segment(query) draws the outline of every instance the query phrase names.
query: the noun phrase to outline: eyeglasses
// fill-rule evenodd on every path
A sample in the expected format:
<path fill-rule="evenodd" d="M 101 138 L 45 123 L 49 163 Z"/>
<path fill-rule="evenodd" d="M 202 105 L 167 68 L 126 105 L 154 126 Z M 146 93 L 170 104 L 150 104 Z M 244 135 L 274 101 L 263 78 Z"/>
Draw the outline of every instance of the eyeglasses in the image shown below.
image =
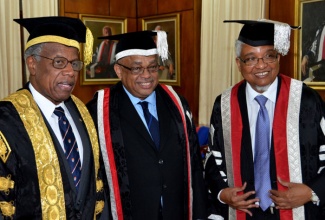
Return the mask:
<path fill-rule="evenodd" d="M 257 65 L 260 59 L 262 59 L 264 63 L 272 63 L 276 61 L 278 56 L 278 53 L 273 52 L 269 53 L 268 53 L 261 58 L 254 57 L 250 57 L 245 59 L 243 59 L 239 57 L 237 58 L 246 65 L 249 66 L 253 66 Z"/>
<path fill-rule="evenodd" d="M 146 68 L 149 73 L 154 73 L 158 71 L 159 67 L 159 65 L 158 64 L 146 67 L 147 68 L 141 67 L 130 67 L 132 68 L 123 65 L 119 63 L 116 63 L 116 64 L 121 66 L 130 71 L 131 71 L 132 74 L 137 75 L 141 75 L 144 71 Z"/>
<path fill-rule="evenodd" d="M 59 69 L 63 69 L 68 65 L 66 64 L 71 63 L 72 67 L 74 71 L 79 71 L 81 70 L 83 66 L 83 62 L 80 60 L 76 60 L 70 61 L 64 57 L 56 57 L 52 59 L 47 57 L 35 54 L 32 55 L 44 58 L 51 60 L 52 60 L 52 64 L 54 68 Z"/>

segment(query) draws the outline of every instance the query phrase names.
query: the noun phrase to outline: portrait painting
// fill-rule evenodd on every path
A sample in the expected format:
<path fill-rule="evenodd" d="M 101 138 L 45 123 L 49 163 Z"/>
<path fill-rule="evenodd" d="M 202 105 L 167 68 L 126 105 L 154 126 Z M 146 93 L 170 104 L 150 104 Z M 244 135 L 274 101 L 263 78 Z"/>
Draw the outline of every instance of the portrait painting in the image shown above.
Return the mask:
<path fill-rule="evenodd" d="M 159 75 L 159 81 L 171 85 L 180 85 L 180 55 L 179 50 L 180 46 L 179 33 L 180 33 L 179 24 L 180 14 L 167 14 L 169 15 L 157 16 L 143 18 L 142 23 L 143 30 L 150 30 L 155 31 L 162 30 L 166 32 L 167 34 L 168 49 L 169 53 L 168 59 L 163 61 L 160 57 L 158 61 L 159 67 L 158 73 Z"/>
<path fill-rule="evenodd" d="M 325 16 L 325 1 L 319 1 L 312 0 L 304 1 L 300 0 L 300 24 L 302 28 L 300 34 L 300 43 L 299 41 L 300 52 L 299 56 L 300 62 L 298 62 L 299 67 L 300 79 L 309 85 L 316 87 L 324 87 L 325 83 Z"/>
<path fill-rule="evenodd" d="M 89 29 L 92 33 L 94 40 L 92 60 L 90 64 L 84 66 L 83 71 L 81 75 L 81 85 L 114 84 L 119 80 L 114 70 L 115 56 L 115 52 L 117 41 L 114 41 L 106 39 L 97 39 L 100 37 L 126 33 L 126 19 L 122 18 L 102 16 L 88 15 L 83 14 L 79 16 L 84 23 Z"/>

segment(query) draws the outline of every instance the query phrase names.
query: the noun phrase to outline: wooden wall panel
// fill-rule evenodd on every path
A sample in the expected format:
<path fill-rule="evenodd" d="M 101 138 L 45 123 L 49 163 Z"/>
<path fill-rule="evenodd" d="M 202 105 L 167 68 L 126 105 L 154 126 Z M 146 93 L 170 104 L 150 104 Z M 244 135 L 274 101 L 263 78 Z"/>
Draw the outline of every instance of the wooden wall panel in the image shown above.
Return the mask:
<path fill-rule="evenodd" d="M 127 32 L 134 32 L 138 30 L 137 21 L 137 19 L 133 18 L 127 18 Z"/>
<path fill-rule="evenodd" d="M 105 0 L 110 2 L 110 7 L 109 12 L 110 10 L 110 15 L 114 16 L 131 18 L 135 18 L 137 17 L 136 10 L 137 4 L 137 0 Z"/>
<path fill-rule="evenodd" d="M 196 0 L 158 0 L 158 14 L 162 14 L 176 12 L 180 11 L 193 10 L 194 8 L 194 1 Z"/>
<path fill-rule="evenodd" d="M 109 1 L 105 0 L 95 0 L 97 1 L 89 0 L 63 0 L 64 2 L 64 12 L 66 13 L 70 13 L 89 14 L 108 15 L 109 15 Z"/>
<path fill-rule="evenodd" d="M 149 0 L 151 1 L 145 0 L 137 0 L 138 4 L 137 11 L 137 16 L 138 18 L 143 17 L 147 17 L 151 16 L 158 15 L 157 3 L 158 5 L 158 0 Z"/>
<path fill-rule="evenodd" d="M 194 8 L 194 2 L 200 2 L 202 1 L 190 0 L 150 0 L 152 1 L 144 0 L 137 0 L 138 4 L 138 10 L 137 8 L 138 13 L 138 17 L 145 17 L 157 15 L 166 14 L 185 11 L 188 10 L 193 10 Z"/>

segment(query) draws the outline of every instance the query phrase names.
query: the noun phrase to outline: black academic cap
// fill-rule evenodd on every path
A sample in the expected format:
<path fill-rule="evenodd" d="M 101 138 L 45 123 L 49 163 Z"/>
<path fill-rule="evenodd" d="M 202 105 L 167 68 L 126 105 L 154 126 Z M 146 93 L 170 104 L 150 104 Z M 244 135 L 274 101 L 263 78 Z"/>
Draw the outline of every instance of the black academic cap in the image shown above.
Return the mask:
<path fill-rule="evenodd" d="M 162 31 L 140 31 L 136 32 L 132 32 L 121 34 L 108 36 L 98 37 L 98 39 L 118 40 L 115 53 L 116 61 L 124 57 L 134 55 L 138 55 L 147 56 L 157 54 L 164 60 L 168 58 L 168 48 L 167 41 L 166 32 Z M 157 36 L 157 46 L 153 39 L 153 36 Z"/>
<path fill-rule="evenodd" d="M 25 50 L 31 46 L 41 43 L 54 42 L 69 46 L 75 47 L 80 51 L 80 43 L 85 43 L 84 55 L 85 63 L 88 63 L 91 59 L 93 39 L 92 35 L 90 31 L 83 23 L 80 19 L 75 18 L 55 16 L 49 17 L 39 17 L 31 18 L 15 19 L 13 20 L 26 28 L 30 35 L 25 46 Z"/>
<path fill-rule="evenodd" d="M 287 24 L 276 21 L 262 19 L 260 20 L 225 20 L 224 23 L 232 22 L 244 24 L 239 34 L 238 40 L 242 41 L 244 43 L 254 47 L 258 46 L 269 45 L 274 45 L 275 50 L 282 54 L 282 55 L 286 55 L 290 47 L 290 39 L 291 29 L 300 29 L 300 26 L 291 26 Z"/>

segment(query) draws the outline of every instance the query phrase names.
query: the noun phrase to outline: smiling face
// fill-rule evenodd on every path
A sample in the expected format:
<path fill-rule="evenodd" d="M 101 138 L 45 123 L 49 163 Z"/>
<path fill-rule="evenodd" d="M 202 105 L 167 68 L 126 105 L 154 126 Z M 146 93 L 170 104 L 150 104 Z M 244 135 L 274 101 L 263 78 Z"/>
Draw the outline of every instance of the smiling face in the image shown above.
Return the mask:
<path fill-rule="evenodd" d="M 238 58 L 236 58 L 236 62 L 239 70 L 244 78 L 252 87 L 256 91 L 260 93 L 264 92 L 273 82 L 276 78 L 279 72 L 279 65 L 280 57 L 278 54 L 276 61 L 272 63 L 266 63 L 261 59 L 259 59 L 257 64 L 253 66 L 248 66 L 244 63 Z M 240 57 L 243 60 L 253 57 L 258 58 L 266 57 L 264 56 L 269 53 L 274 51 L 274 46 L 270 45 L 254 47 L 243 43 L 242 47 Z"/>
<path fill-rule="evenodd" d="M 147 97 L 153 92 L 156 87 L 158 83 L 158 72 L 149 73 L 147 69 L 141 74 L 135 75 L 131 73 L 131 71 L 117 64 L 115 64 L 114 68 L 116 73 L 118 77 L 122 82 L 125 87 L 132 95 L 141 99 L 145 99 Z M 146 56 L 135 55 L 131 56 L 128 56 L 121 59 L 117 62 L 123 65 L 130 68 L 138 67 L 142 67 L 147 68 L 149 66 L 154 66 L 158 64 L 157 55 Z"/>
<path fill-rule="evenodd" d="M 72 69 L 71 63 L 68 63 L 64 69 L 58 69 L 54 68 L 52 64 L 52 60 L 40 57 L 38 62 L 34 56 L 29 56 L 26 60 L 27 65 L 30 73 L 30 81 L 33 86 L 37 91 L 56 105 L 69 98 L 77 81 L 79 72 Z M 45 43 L 39 55 L 53 59 L 53 58 L 58 57 L 65 57 L 68 61 L 79 60 L 79 53 L 77 48 L 65 46 L 61 44 L 57 43 Z"/>

